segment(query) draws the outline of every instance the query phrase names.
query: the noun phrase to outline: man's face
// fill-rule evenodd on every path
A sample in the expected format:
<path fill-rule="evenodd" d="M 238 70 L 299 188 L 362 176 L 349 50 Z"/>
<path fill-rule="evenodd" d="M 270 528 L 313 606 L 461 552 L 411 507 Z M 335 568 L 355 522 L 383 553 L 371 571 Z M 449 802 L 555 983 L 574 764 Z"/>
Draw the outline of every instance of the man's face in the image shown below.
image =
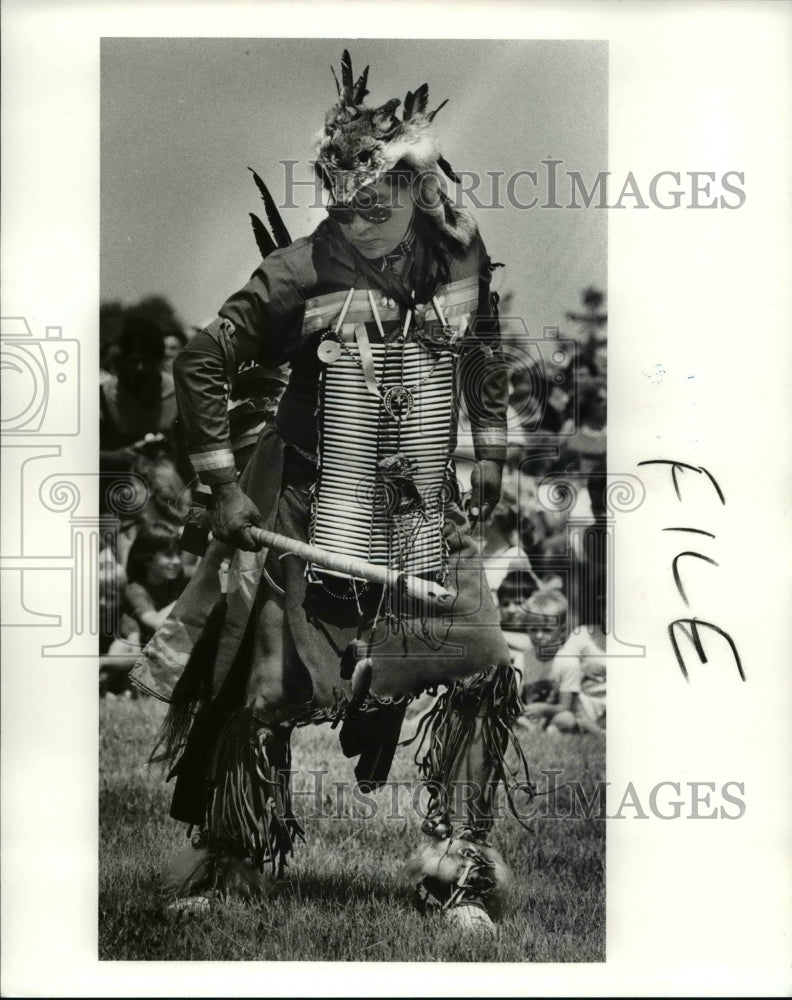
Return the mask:
<path fill-rule="evenodd" d="M 368 259 L 377 259 L 392 251 L 401 242 L 408 230 L 413 214 L 414 208 L 409 185 L 381 181 L 376 184 L 363 189 L 356 195 L 355 204 L 365 209 L 382 206 L 390 210 L 390 218 L 382 222 L 370 221 L 356 212 L 348 223 L 339 222 L 340 228 L 346 240 L 353 245 L 362 256 Z"/>

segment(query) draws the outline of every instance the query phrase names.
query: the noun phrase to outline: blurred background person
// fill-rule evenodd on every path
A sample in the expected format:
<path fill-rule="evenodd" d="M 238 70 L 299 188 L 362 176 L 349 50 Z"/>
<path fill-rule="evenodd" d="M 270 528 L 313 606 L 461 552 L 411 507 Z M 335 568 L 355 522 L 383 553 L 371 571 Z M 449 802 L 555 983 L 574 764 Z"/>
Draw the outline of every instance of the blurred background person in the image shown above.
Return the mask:
<path fill-rule="evenodd" d="M 134 621 L 139 631 L 141 644 L 145 645 L 164 621 L 187 583 L 187 576 L 184 571 L 179 546 L 179 531 L 169 524 L 156 522 L 140 528 L 130 549 L 126 567 L 127 583 L 124 595 L 124 608 Z"/>
<path fill-rule="evenodd" d="M 100 385 L 108 378 L 113 369 L 118 340 L 123 329 L 126 309 L 119 300 L 102 302 L 100 306 L 99 331 L 99 345 Z"/>
<path fill-rule="evenodd" d="M 122 597 L 126 584 L 126 575 L 123 567 L 116 557 L 113 546 L 105 545 L 100 552 L 98 562 L 99 640 L 99 690 L 101 696 L 109 695 L 114 697 L 131 691 L 128 676 L 141 649 L 139 632 L 133 620 L 122 612 Z"/>
<path fill-rule="evenodd" d="M 570 629 L 568 623 L 568 602 L 559 591 L 539 591 L 526 601 L 525 610 L 529 617 L 526 630 L 532 642 L 538 663 L 542 666 L 541 675 L 524 678 L 522 697 L 525 704 L 523 719 L 529 725 L 546 726 L 550 732 L 590 732 L 604 735 L 606 716 L 606 670 L 604 649 L 596 639 L 597 631 L 590 626 L 580 625 Z"/>
<path fill-rule="evenodd" d="M 112 352 L 112 368 L 100 387 L 100 468 L 111 471 L 128 471 L 135 458 L 134 446 L 143 443 L 148 435 L 156 435 L 170 445 L 170 449 L 175 455 L 175 446 L 172 440 L 173 426 L 177 416 L 176 398 L 172 375 L 162 371 L 165 350 L 162 332 L 153 320 L 132 310 L 127 312 L 122 330 Z"/>
<path fill-rule="evenodd" d="M 525 662 L 532 657 L 532 647 L 526 631 L 528 617 L 525 611 L 525 603 L 538 588 L 536 577 L 531 572 L 527 562 L 522 567 L 519 562 L 512 564 L 513 568 L 508 572 L 498 586 L 496 595 L 501 627 L 509 650 L 512 664 L 519 673 L 519 683 L 522 684 L 526 671 L 531 669 L 531 665 Z"/>
<path fill-rule="evenodd" d="M 187 343 L 187 335 L 180 329 L 169 332 L 164 335 L 164 350 L 163 369 L 168 372 L 172 372 L 173 361 L 180 351 Z"/>

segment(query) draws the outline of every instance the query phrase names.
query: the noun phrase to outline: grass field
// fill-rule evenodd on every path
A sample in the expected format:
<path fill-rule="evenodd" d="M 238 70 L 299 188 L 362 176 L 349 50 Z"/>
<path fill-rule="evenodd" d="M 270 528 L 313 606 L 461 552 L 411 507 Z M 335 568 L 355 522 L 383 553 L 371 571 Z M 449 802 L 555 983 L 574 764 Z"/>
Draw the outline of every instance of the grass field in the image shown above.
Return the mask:
<path fill-rule="evenodd" d="M 568 788 L 536 800 L 546 814 L 531 816 L 529 832 L 508 815 L 497 824 L 496 841 L 515 877 L 506 915 L 499 925 L 498 941 L 461 939 L 435 918 L 421 918 L 412 906 L 412 884 L 403 873 L 404 863 L 420 841 L 419 819 L 412 807 L 412 789 L 388 787 L 376 794 L 377 814 L 372 816 L 371 800 L 356 804 L 351 797 L 353 763 L 342 756 L 335 732 L 327 726 L 303 728 L 294 735 L 295 810 L 306 828 L 307 844 L 298 844 L 287 878 L 266 901 L 253 904 L 234 899 L 219 904 L 208 914 L 168 917 L 158 904 L 156 877 L 167 855 L 185 843 L 184 829 L 168 818 L 170 791 L 157 768 L 146 762 L 165 707 L 151 699 L 103 700 L 100 705 L 99 959 L 110 960 L 252 960 L 596 962 L 605 958 L 605 822 L 598 818 L 569 818 L 572 796 Z M 546 789 L 550 779 L 542 772 L 563 771 L 556 783 L 577 782 L 588 798 L 604 775 L 604 746 L 594 737 L 520 733 L 539 791 Z M 414 784 L 416 770 L 410 747 L 399 749 L 390 780 Z M 327 770 L 327 778 L 310 774 Z"/>

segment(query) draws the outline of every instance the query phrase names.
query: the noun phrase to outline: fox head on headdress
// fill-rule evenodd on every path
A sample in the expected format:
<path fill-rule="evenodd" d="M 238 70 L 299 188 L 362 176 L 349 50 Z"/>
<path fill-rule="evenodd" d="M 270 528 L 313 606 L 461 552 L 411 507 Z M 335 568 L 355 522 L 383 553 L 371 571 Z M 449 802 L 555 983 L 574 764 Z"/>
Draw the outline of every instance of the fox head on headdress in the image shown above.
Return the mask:
<path fill-rule="evenodd" d="M 433 112 L 427 112 L 428 86 L 424 83 L 413 93 L 407 92 L 401 119 L 394 113 L 402 102 L 395 98 L 376 108 L 368 107 L 362 102 L 367 94 L 368 66 L 354 83 L 350 53 L 344 49 L 341 66 L 341 84 L 333 70 L 339 100 L 327 113 L 316 151 L 316 170 L 336 203 L 348 203 L 360 189 L 376 183 L 396 167 L 409 169 L 413 179 L 413 195 L 416 205 L 443 233 L 463 246 L 469 245 L 476 232 L 475 222 L 465 210 L 453 204 L 444 190 L 446 178 L 458 184 L 458 178 L 440 152 L 432 125 L 435 116 L 448 101 L 443 101 Z"/>

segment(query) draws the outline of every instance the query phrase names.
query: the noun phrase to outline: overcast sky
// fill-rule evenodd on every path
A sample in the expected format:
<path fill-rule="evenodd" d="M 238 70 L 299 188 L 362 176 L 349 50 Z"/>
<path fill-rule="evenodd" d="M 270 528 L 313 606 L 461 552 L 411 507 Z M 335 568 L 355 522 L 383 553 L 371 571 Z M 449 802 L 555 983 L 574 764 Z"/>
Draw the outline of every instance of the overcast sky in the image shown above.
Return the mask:
<path fill-rule="evenodd" d="M 526 176 L 515 183 L 515 196 L 525 203 L 538 193 L 540 205 L 528 210 L 512 206 L 474 210 L 491 256 L 508 265 L 497 277 L 502 292 L 514 291 L 514 308 L 535 335 L 546 325 L 566 327 L 565 310 L 578 307 L 582 288 L 590 284 L 606 288 L 607 210 L 539 207 L 547 200 L 545 159 L 558 159 L 558 203 L 568 205 L 570 187 L 565 171 L 579 171 L 589 188 L 598 171 L 607 170 L 607 45 L 599 42 L 324 39 L 110 39 L 102 40 L 101 295 L 129 303 L 152 292 L 167 295 L 185 322 L 200 325 L 212 318 L 223 301 L 246 281 L 259 259 L 247 216 L 261 205 L 247 166 L 257 169 L 281 204 L 286 194 L 284 160 L 300 160 L 294 171 L 299 179 L 310 179 L 314 140 L 336 95 L 330 65 L 338 70 L 343 47 L 350 48 L 355 76 L 370 62 L 368 103 L 379 104 L 428 82 L 430 109 L 450 98 L 435 121 L 443 153 L 457 171 L 501 171 L 507 179 L 518 171 L 537 171 L 538 188 Z M 314 194 L 303 186 L 283 214 L 293 238 L 311 232 L 324 213 L 310 207 Z M 486 180 L 481 198 L 489 204 L 492 188 Z"/>

